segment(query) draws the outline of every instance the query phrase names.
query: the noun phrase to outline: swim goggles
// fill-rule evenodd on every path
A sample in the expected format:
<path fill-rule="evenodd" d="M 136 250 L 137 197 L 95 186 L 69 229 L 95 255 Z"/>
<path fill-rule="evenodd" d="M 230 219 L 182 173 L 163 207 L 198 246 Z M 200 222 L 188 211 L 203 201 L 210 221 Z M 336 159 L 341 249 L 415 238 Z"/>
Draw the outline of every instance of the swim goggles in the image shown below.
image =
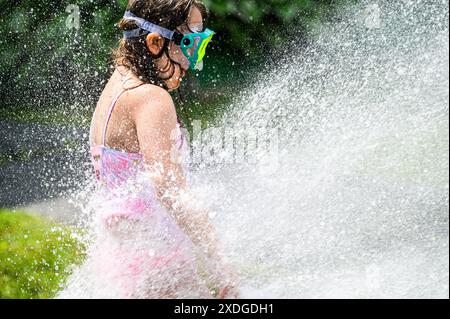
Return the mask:
<path fill-rule="evenodd" d="M 206 48 L 215 33 L 211 29 L 206 29 L 202 32 L 183 34 L 177 31 L 172 31 L 152 23 L 135 15 L 129 11 L 125 11 L 124 18 L 134 21 L 138 28 L 124 32 L 124 37 L 127 39 L 141 36 L 153 32 L 157 32 L 166 39 L 173 40 L 176 45 L 180 46 L 183 53 L 190 62 L 189 68 L 193 70 L 197 70 L 201 71 L 203 68 L 203 59 L 205 55 Z"/>

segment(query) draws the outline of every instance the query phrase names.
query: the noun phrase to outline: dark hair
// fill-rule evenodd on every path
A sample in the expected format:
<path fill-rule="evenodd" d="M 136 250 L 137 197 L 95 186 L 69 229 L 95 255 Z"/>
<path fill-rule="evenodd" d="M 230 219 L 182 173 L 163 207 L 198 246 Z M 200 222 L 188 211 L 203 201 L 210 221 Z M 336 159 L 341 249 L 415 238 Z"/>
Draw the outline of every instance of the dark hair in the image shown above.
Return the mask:
<path fill-rule="evenodd" d="M 193 6 L 197 7 L 201 12 L 204 20 L 207 16 L 207 8 L 198 0 L 130 0 L 127 6 L 127 10 L 139 17 L 165 28 L 173 30 L 182 25 L 187 21 L 190 10 Z M 154 60 L 160 57 L 163 52 L 167 50 L 169 41 L 164 38 L 164 46 L 159 56 L 153 55 L 149 50 L 146 44 L 146 34 L 139 37 L 128 39 L 122 38 L 119 43 L 119 47 L 113 51 L 113 58 L 116 66 L 124 65 L 139 77 L 142 81 L 160 86 L 167 89 L 164 82 L 158 75 Z M 122 31 L 132 30 L 138 27 L 132 20 L 123 19 L 117 24 Z"/>

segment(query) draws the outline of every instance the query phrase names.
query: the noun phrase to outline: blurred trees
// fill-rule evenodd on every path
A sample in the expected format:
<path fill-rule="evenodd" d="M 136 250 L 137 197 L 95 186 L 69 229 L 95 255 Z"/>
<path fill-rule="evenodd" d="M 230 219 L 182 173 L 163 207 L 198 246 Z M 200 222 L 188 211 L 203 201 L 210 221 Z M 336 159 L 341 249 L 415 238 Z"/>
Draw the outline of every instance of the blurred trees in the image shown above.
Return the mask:
<path fill-rule="evenodd" d="M 316 23 L 328 12 L 334 1 L 332 0 L 205 0 L 204 2 L 210 10 L 212 27 L 217 30 L 221 39 L 220 43 L 224 46 L 240 51 L 254 53 L 262 48 L 270 48 L 281 44 L 283 40 L 286 36 L 294 31 L 300 32 Z"/>
<path fill-rule="evenodd" d="M 1 13 L 0 22 L 0 107 L 6 106 L 25 105 L 47 106 L 78 102 L 86 106 L 95 100 L 107 76 L 111 50 L 121 36 L 115 25 L 123 14 L 127 0 L 20 0 L 0 0 Z M 333 4 L 332 0 L 203 0 L 210 10 L 209 27 L 217 32 L 211 53 L 216 59 L 208 59 L 208 65 L 223 63 L 224 59 L 236 60 L 241 64 L 280 45 L 287 36 L 294 34 L 300 38 L 304 30 L 319 21 Z M 79 26 L 71 17 L 76 14 L 79 7 Z"/>

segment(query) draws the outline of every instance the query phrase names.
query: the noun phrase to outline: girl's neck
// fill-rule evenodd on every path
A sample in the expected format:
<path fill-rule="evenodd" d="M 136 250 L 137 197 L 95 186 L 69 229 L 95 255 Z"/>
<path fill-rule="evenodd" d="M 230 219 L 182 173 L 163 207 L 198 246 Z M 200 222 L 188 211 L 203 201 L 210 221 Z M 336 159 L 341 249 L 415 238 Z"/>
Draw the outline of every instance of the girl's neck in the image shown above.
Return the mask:
<path fill-rule="evenodd" d="M 144 82 L 138 78 L 131 70 L 124 66 L 120 66 L 122 65 L 116 67 L 117 73 L 118 71 L 120 78 L 121 76 L 121 81 L 123 89 L 127 90 L 135 87 L 140 85 Z"/>

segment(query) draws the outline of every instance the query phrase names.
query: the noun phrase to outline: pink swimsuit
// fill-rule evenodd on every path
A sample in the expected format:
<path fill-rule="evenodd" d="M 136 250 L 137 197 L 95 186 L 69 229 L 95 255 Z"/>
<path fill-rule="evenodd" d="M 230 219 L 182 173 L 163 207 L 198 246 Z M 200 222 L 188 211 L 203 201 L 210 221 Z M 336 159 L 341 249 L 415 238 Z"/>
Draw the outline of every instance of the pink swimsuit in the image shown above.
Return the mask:
<path fill-rule="evenodd" d="M 103 128 L 102 145 L 93 146 L 91 141 L 91 150 L 95 173 L 99 183 L 97 192 L 94 194 L 92 204 L 98 227 L 96 243 L 89 254 L 91 267 L 97 270 L 97 277 L 104 277 L 104 285 L 109 285 L 108 291 L 115 291 L 112 297 L 123 298 L 183 298 L 212 297 L 200 278 L 194 244 L 176 223 L 162 206 L 157 198 L 150 178 L 145 175 L 142 154 L 122 152 L 105 146 L 106 131 L 109 120 L 117 102 L 125 90 L 117 95 L 110 108 Z M 189 148 L 179 122 L 180 135 L 177 142 L 182 157 L 188 155 Z M 99 293 L 100 297 L 105 294 Z"/>

